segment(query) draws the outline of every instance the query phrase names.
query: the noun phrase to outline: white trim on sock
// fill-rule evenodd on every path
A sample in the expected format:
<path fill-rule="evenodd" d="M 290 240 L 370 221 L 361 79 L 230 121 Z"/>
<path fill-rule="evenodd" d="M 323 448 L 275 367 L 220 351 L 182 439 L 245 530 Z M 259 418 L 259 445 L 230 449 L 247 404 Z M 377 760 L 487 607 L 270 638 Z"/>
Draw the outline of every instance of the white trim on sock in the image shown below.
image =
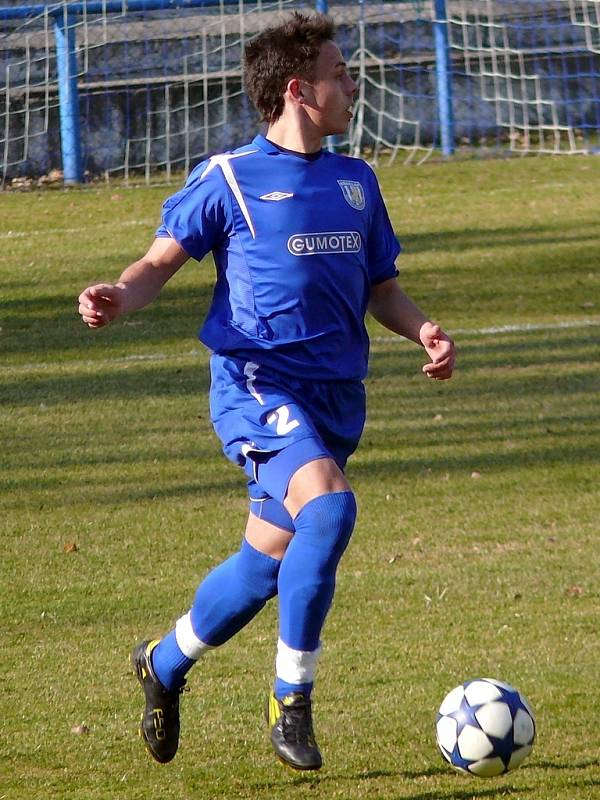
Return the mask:
<path fill-rule="evenodd" d="M 198 660 L 205 651 L 213 648 L 203 642 L 198 638 L 193 630 L 189 612 L 177 620 L 175 628 L 176 638 L 177 643 L 183 654 L 188 658 L 194 660 Z"/>
<path fill-rule="evenodd" d="M 276 663 L 276 676 L 287 683 L 294 684 L 309 683 L 313 682 L 316 669 L 316 665 L 321 651 L 321 647 L 314 651 L 303 651 L 292 649 L 280 639 L 278 639 Z"/>

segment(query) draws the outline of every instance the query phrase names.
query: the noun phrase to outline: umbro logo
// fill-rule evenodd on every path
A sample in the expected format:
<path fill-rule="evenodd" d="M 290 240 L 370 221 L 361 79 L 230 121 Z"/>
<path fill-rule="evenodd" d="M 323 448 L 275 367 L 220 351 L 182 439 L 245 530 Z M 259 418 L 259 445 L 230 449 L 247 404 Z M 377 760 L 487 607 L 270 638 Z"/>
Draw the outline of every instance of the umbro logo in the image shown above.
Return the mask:
<path fill-rule="evenodd" d="M 290 193 L 278 191 L 275 191 L 261 196 L 260 197 L 261 200 L 275 201 L 279 201 L 285 199 L 291 198 L 294 196 L 293 193 Z"/>

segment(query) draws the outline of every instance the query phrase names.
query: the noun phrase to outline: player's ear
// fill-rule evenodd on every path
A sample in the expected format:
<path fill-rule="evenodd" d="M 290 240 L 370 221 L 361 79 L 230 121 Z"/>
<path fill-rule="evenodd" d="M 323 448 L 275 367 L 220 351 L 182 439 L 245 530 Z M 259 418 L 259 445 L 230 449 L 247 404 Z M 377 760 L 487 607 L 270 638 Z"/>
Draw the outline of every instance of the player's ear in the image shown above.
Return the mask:
<path fill-rule="evenodd" d="M 302 82 L 297 78 L 293 78 L 288 81 L 286 89 L 287 93 L 298 103 L 303 104 L 305 101 L 304 95 L 302 89 Z"/>

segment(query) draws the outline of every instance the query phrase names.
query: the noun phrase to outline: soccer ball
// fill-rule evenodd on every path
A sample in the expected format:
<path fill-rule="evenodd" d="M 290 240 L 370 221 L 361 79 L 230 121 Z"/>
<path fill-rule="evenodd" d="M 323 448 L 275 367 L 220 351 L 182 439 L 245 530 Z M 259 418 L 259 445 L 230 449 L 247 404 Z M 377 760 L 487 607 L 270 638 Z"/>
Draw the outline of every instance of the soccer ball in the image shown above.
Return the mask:
<path fill-rule="evenodd" d="M 532 750 L 536 728 L 533 712 L 526 700 L 514 687 L 500 681 L 485 678 L 468 681 L 449 692 L 443 700 L 436 718 L 436 739 L 442 754 L 453 767 L 459 771 L 483 777 L 495 776 L 512 770 L 519 766 Z"/>

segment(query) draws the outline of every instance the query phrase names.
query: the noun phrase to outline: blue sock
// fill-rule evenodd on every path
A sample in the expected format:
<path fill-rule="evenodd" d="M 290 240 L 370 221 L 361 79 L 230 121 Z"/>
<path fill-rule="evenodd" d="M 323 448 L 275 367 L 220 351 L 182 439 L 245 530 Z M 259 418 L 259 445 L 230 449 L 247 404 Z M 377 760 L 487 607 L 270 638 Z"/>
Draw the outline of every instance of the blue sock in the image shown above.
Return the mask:
<path fill-rule="evenodd" d="M 174 629 L 167 634 L 153 650 L 151 656 L 152 665 L 156 676 L 166 689 L 170 691 L 180 688 L 185 682 L 185 676 L 189 670 L 196 662 L 184 655 L 178 645 Z"/>
<path fill-rule="evenodd" d="M 335 577 L 338 564 L 351 536 L 356 516 L 356 504 L 352 492 L 339 492 L 320 496 L 307 503 L 293 520 L 296 532 L 288 547 L 279 571 L 278 584 L 280 624 L 280 638 L 288 648 L 308 654 L 318 651 L 321 631 L 333 598 L 335 587 Z M 312 688 L 312 681 L 299 680 L 296 684 L 287 673 L 284 679 L 278 675 L 275 685 L 276 696 L 280 697 L 289 692 Z M 291 675 L 296 670 L 292 662 Z"/>
<path fill-rule="evenodd" d="M 255 549 L 244 538 L 240 551 L 228 559 L 208 574 L 198 588 L 190 614 L 193 628 L 198 637 L 209 646 L 215 647 L 223 644 L 245 626 L 264 606 L 269 599 L 277 594 L 277 578 L 281 562 Z"/>
<path fill-rule="evenodd" d="M 189 616 L 194 636 L 206 646 L 216 647 L 224 643 L 248 623 L 277 592 L 277 577 L 281 562 L 255 549 L 244 538 L 240 551 L 232 556 L 209 573 L 199 586 Z M 152 651 L 152 664 L 157 677 L 168 690 L 176 689 L 183 685 L 186 674 L 195 662 L 183 653 L 177 641 L 176 630 L 171 630 Z"/>
<path fill-rule="evenodd" d="M 299 692 L 307 696 L 310 696 L 313 688 L 313 682 L 297 684 L 289 683 L 277 677 L 274 683 L 274 693 L 276 698 L 280 700 L 284 698 L 287 695 L 294 692 Z"/>

